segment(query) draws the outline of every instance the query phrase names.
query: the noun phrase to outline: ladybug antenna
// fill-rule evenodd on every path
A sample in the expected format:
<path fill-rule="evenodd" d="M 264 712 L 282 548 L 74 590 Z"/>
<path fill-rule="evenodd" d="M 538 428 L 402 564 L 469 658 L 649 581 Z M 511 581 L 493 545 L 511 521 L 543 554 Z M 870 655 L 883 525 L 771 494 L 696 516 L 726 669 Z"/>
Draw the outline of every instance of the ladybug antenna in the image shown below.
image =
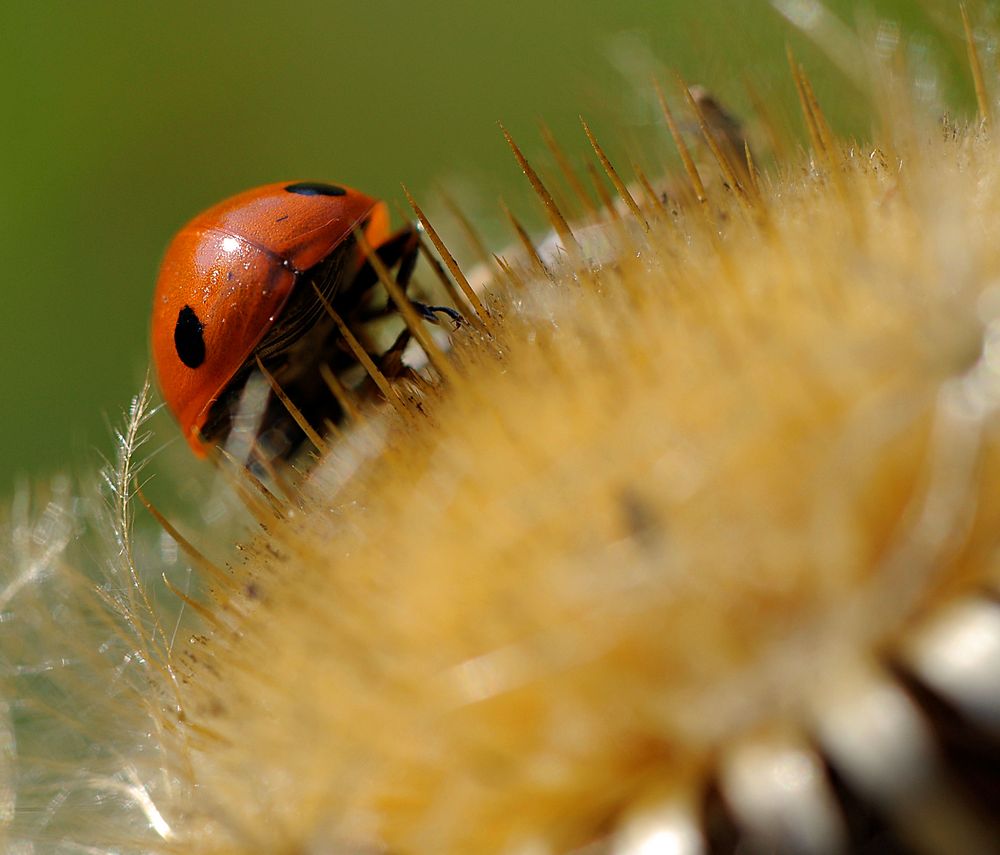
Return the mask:
<path fill-rule="evenodd" d="M 580 120 L 586 135 L 608 177 L 617 191 L 620 197 L 646 232 L 650 230 L 649 224 L 643 215 L 638 205 L 593 134 L 586 120 L 581 115 Z"/>
<path fill-rule="evenodd" d="M 317 297 L 327 314 L 333 319 L 339 331 L 354 355 L 362 365 L 383 396 L 394 408 L 400 416 L 406 417 L 408 413 L 405 403 L 390 382 L 336 311 L 314 282 L 313 287 Z"/>
<path fill-rule="evenodd" d="M 439 375 L 448 383 L 455 384 L 459 381 L 458 372 L 426 329 L 419 314 L 401 287 L 391 275 L 383 262 L 371 246 L 360 229 L 354 229 L 354 236 L 360 248 L 402 316 L 407 327 L 417 340 Z"/>
<path fill-rule="evenodd" d="M 455 259 L 405 185 L 402 189 L 422 228 L 427 234 L 468 301 L 473 308 L 478 319 L 480 328 L 484 331 L 489 332 L 489 315 L 484 305 L 471 285 Z M 425 254 L 430 257 L 425 248 Z"/>

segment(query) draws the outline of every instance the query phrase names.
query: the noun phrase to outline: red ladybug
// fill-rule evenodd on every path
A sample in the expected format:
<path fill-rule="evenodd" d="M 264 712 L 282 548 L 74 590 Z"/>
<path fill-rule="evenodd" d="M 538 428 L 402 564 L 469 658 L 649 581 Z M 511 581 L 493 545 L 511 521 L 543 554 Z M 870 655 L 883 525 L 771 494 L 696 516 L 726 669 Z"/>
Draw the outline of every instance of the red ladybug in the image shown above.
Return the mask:
<path fill-rule="evenodd" d="M 353 237 L 358 228 L 388 267 L 399 264 L 397 279 L 404 288 L 415 263 L 419 241 L 412 225 L 390 234 L 387 204 L 344 186 L 312 182 L 285 182 L 249 190 L 213 206 L 183 227 L 169 246 L 157 280 L 152 317 L 152 353 L 161 392 L 196 455 L 205 456 L 209 444 L 225 439 L 239 395 L 260 359 L 314 425 L 340 417 L 339 408 L 318 375 L 320 361 L 338 372 L 353 362 L 315 293 L 317 287 L 345 320 L 356 323 L 369 302 L 377 277 Z M 270 454 L 286 456 L 301 438 L 280 405 L 272 400 L 261 422 L 261 434 L 279 427 L 279 439 L 271 438 Z M 401 351 L 405 332 L 393 347 Z"/>

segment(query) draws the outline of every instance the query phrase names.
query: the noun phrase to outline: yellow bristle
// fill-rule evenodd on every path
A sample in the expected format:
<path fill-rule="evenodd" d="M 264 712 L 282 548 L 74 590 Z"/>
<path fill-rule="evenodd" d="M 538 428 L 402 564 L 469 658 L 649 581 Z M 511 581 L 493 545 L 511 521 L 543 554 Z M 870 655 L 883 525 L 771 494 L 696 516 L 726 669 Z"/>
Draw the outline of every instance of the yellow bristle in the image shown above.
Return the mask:
<path fill-rule="evenodd" d="M 599 144 L 585 120 L 581 116 L 581 122 L 585 133 L 601 164 L 623 202 L 636 219 L 643 227 L 645 231 L 649 232 L 649 225 L 634 199 L 608 158 L 603 149 Z"/>
<path fill-rule="evenodd" d="M 454 276 L 467 300 L 472 305 L 482 327 L 488 329 L 489 320 L 487 310 L 464 274 L 440 237 L 406 187 L 404 185 L 403 189 L 409 203 L 413 209 L 421 226 L 427 233 L 451 274 Z"/>
<path fill-rule="evenodd" d="M 500 128 L 521 169 L 527 178 L 532 188 L 538 196 L 554 229 L 562 241 L 567 252 L 579 256 L 580 252 L 580 247 L 564 215 L 558 207 L 548 190 L 502 123 Z"/>
<path fill-rule="evenodd" d="M 258 370 L 296 423 L 313 445 L 316 450 L 322 454 L 327 451 L 327 445 L 315 428 L 310 425 L 296 405 L 290 399 L 273 376 L 263 365 L 258 356 L 256 362 Z"/>

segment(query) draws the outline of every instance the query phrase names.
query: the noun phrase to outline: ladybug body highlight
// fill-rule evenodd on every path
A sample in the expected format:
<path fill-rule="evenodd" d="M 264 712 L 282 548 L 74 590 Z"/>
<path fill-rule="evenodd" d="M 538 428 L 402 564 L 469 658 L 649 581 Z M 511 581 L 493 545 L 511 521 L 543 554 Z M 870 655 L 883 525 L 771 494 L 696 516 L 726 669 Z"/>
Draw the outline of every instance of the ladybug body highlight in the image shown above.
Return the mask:
<path fill-rule="evenodd" d="M 182 228 L 168 247 L 156 284 L 152 317 L 152 354 L 160 390 L 195 453 L 204 457 L 210 444 L 224 439 L 231 425 L 232 411 L 259 357 L 305 414 L 317 420 L 339 418 L 339 408 L 319 378 L 318 366 L 322 361 L 338 372 L 353 362 L 316 295 L 317 288 L 347 322 L 355 321 L 369 304 L 377 277 L 353 237 L 359 229 L 387 267 L 399 264 L 397 278 L 404 289 L 415 262 L 418 242 L 412 225 L 390 235 L 387 204 L 347 187 L 313 182 L 272 183 L 240 194 L 209 208 Z M 280 423 L 286 439 L 274 444 L 273 453 L 285 457 L 300 438 L 273 400 L 261 418 L 260 435 Z M 406 341 L 396 341 L 399 353 Z"/>

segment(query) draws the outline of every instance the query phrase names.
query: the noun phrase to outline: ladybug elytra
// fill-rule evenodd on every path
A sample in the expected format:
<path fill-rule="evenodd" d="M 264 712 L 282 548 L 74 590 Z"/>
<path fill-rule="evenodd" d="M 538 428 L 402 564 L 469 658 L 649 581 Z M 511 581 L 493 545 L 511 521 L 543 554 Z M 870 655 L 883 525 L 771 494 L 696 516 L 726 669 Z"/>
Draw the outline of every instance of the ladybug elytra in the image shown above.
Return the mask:
<path fill-rule="evenodd" d="M 353 238 L 358 229 L 388 268 L 399 264 L 396 277 L 404 289 L 416 262 L 418 238 L 412 225 L 390 234 L 387 204 L 348 187 L 304 181 L 270 184 L 241 193 L 208 209 L 180 229 L 168 248 L 156 283 L 151 332 L 153 361 L 162 394 L 193 450 L 201 457 L 229 432 L 235 402 L 260 358 L 287 392 L 315 422 L 341 415 L 316 370 L 322 362 L 337 372 L 353 362 L 316 294 L 317 289 L 347 322 L 359 322 L 378 277 Z M 284 456 L 295 443 L 283 409 L 272 401 L 260 424 L 262 432 L 281 424 L 286 440 L 274 453 Z M 404 330 L 391 349 L 400 354 L 409 336 Z"/>

